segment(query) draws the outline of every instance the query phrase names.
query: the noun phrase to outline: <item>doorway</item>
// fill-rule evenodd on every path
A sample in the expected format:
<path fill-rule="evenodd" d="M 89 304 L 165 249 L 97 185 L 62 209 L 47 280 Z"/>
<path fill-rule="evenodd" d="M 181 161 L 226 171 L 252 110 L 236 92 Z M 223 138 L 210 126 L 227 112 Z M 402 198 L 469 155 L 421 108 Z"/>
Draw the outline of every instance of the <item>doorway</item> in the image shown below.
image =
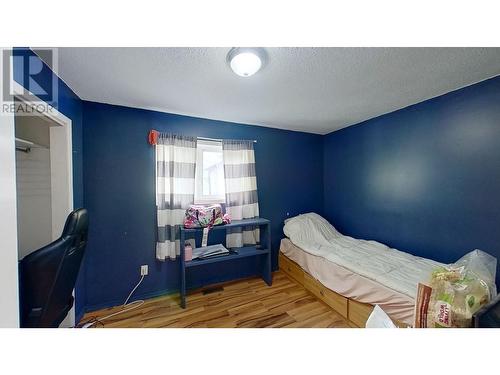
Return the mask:
<path fill-rule="evenodd" d="M 62 232 L 67 216 L 73 209 L 72 150 L 71 120 L 58 111 L 53 107 L 50 112 L 41 113 L 34 111 L 29 114 L 14 114 L 15 140 L 17 219 L 17 230 L 18 260 L 59 238 Z M 40 100 L 19 86 L 15 96 L 16 101 L 35 106 Z M 61 323 L 60 327 L 70 327 L 75 325 L 74 305 L 65 320 Z"/>

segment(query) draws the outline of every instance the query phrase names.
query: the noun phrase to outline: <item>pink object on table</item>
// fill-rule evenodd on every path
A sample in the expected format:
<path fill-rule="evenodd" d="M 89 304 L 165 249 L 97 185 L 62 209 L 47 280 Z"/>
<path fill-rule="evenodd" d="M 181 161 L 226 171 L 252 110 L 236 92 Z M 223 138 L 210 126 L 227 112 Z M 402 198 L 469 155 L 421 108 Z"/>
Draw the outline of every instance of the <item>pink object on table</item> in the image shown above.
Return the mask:
<path fill-rule="evenodd" d="M 193 250 L 191 244 L 187 243 L 186 242 L 184 249 L 185 261 L 190 261 L 192 260 L 192 256 Z"/>

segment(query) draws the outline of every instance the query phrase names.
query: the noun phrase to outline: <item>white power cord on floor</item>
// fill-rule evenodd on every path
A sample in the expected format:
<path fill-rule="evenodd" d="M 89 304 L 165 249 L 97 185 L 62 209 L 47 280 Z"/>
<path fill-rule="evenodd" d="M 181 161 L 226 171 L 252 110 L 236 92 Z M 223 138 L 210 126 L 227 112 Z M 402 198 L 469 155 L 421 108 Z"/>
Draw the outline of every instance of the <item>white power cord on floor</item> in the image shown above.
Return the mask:
<path fill-rule="evenodd" d="M 127 306 L 127 304 L 132 295 L 142 282 L 144 278 L 144 275 L 142 275 L 141 278 L 137 284 L 132 290 L 125 301 L 123 305 L 123 307 Z M 130 304 L 137 302 L 138 301 L 135 301 Z"/>
<path fill-rule="evenodd" d="M 139 286 L 142 282 L 144 278 L 144 275 L 142 275 L 140 280 L 132 290 L 126 299 L 122 306 L 123 310 L 118 311 L 114 313 L 92 321 L 84 324 L 81 328 L 89 328 L 98 322 L 101 322 L 115 316 L 135 309 L 143 305 L 146 302 L 143 300 L 138 300 L 128 303 L 129 300 L 135 291 Z"/>

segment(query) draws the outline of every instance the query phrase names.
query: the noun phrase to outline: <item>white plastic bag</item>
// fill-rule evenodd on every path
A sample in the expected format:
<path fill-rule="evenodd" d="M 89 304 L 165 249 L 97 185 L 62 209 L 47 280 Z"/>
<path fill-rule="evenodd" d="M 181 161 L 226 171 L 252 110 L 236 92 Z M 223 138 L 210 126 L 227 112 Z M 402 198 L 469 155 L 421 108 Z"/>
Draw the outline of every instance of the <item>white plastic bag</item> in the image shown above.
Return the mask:
<path fill-rule="evenodd" d="M 393 322 L 389 316 L 379 307 L 380 306 L 376 304 L 366 323 L 365 328 L 398 328 Z"/>
<path fill-rule="evenodd" d="M 470 252 L 465 255 L 456 262 L 454 264 L 455 267 L 463 267 L 470 276 L 483 281 L 488 289 L 490 298 L 489 299 L 491 300 L 495 298 L 497 294 L 496 284 L 495 281 L 496 277 L 497 259 L 491 255 L 481 250 L 477 249 Z"/>
<path fill-rule="evenodd" d="M 430 328 L 471 327 L 473 314 L 497 295 L 495 280 L 497 259 L 481 250 L 476 249 L 461 258 L 453 264 L 435 269 L 425 284 L 420 283 L 418 287 L 415 310 L 415 328 Z"/>

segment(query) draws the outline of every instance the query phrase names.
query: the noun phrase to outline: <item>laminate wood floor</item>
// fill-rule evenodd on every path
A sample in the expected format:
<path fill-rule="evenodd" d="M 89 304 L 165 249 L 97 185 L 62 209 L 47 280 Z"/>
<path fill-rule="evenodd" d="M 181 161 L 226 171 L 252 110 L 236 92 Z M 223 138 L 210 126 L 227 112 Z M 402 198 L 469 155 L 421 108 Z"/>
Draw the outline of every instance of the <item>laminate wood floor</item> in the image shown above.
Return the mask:
<path fill-rule="evenodd" d="M 280 327 L 349 327 L 347 320 L 280 271 L 273 273 L 273 284 L 270 288 L 261 278 L 251 278 L 217 285 L 219 289 L 212 286 L 208 288 L 198 289 L 188 294 L 186 310 L 179 307 L 179 295 L 170 295 L 149 299 L 140 307 L 132 311 L 121 314 L 104 321 L 96 326 L 121 328 L 130 327 L 144 328 L 151 327 L 202 327 L 234 328 L 241 327 L 249 328 Z M 88 313 L 83 317 L 82 322 L 95 317 L 100 318 L 122 309 L 120 306 Z"/>

